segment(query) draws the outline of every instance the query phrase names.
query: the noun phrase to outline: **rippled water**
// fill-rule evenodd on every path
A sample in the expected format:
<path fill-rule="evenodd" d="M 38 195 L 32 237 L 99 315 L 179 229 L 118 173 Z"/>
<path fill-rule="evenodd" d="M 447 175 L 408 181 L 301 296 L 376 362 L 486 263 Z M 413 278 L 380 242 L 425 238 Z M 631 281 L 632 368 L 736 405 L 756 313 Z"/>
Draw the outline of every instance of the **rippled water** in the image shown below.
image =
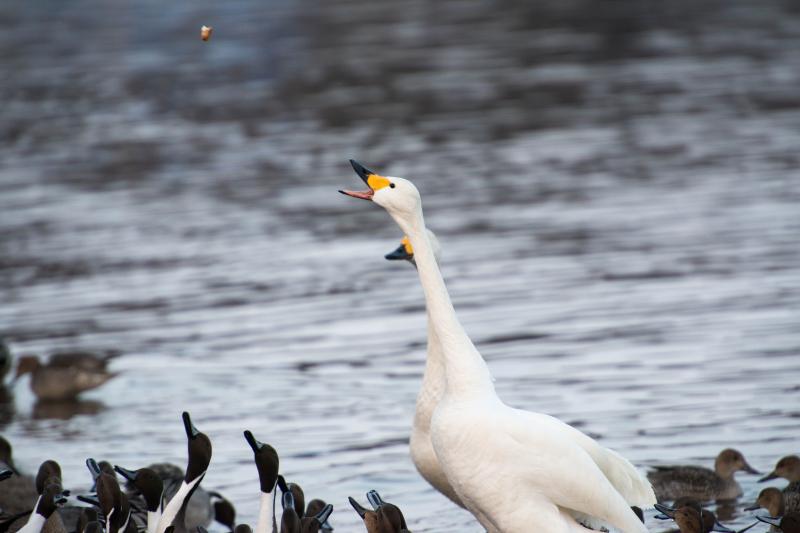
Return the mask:
<path fill-rule="evenodd" d="M 401 1 L 201 2 L 167 8 L 152 0 L 122 7 L 97 0 L 43 1 L 0 4 L 0 58 L 5 74 L 0 85 L 0 328 L 16 354 L 74 348 L 122 351 L 112 365 L 121 375 L 71 410 L 39 405 L 21 384 L 0 413 L 0 431 L 14 443 L 18 463 L 30 472 L 47 456 L 61 461 L 67 486 L 87 485 L 83 461 L 89 455 L 132 467 L 159 460 L 184 461 L 185 445 L 179 414 L 187 409 L 214 442 L 214 457 L 204 485 L 221 491 L 236 503 L 241 521 L 255 522 L 258 477 L 241 431 L 247 428 L 279 450 L 285 475 L 336 506 L 333 523 L 339 531 L 359 530 L 345 499 L 375 488 L 404 509 L 414 531 L 479 531 L 474 521 L 428 487 L 416 473 L 407 453 L 407 437 L 425 354 L 424 302 L 413 268 L 381 259 L 399 240 L 399 231 L 382 209 L 337 195 L 336 189 L 358 185 L 346 159 L 356 157 L 377 170 L 412 178 L 423 193 L 427 219 L 444 246 L 443 268 L 459 315 L 496 376 L 498 392 L 509 404 L 560 416 L 642 466 L 679 461 L 709 465 L 722 447 L 735 446 L 762 471 L 797 449 L 800 387 L 800 210 L 800 11 L 792 2 L 549 2 L 532 7 L 512 2 Z M 760 489 L 753 476 L 740 475 L 748 503 Z M 201 24 L 216 26 L 210 43 L 197 39 Z M 729 525 L 750 524 L 738 506 Z"/>

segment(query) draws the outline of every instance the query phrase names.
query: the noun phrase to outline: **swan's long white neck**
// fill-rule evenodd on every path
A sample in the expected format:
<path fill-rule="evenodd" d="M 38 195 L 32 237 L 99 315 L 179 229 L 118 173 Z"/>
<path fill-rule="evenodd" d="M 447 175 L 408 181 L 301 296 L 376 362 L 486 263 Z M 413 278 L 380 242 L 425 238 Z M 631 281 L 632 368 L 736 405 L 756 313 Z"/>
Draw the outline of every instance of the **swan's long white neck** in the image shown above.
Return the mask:
<path fill-rule="evenodd" d="M 449 395 L 472 395 L 495 392 L 491 376 L 483 359 L 470 340 L 457 317 L 435 258 L 427 233 L 421 208 L 408 218 L 389 212 L 408 237 L 414 250 L 414 256 L 425 297 L 430 327 L 439 341 L 446 374 L 446 390 Z"/>

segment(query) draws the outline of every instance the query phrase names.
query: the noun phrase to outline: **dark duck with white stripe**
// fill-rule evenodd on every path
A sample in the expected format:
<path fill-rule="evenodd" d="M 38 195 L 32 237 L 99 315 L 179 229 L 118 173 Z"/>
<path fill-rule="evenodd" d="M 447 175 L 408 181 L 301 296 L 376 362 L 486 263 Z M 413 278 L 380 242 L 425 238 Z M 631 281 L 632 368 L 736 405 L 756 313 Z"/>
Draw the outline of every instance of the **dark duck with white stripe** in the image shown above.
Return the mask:
<path fill-rule="evenodd" d="M 188 463 L 185 476 L 178 490 L 165 507 L 156 527 L 156 533 L 165 533 L 171 525 L 174 529 L 174 533 L 188 533 L 185 521 L 185 512 L 188 501 L 204 477 L 209 466 L 212 454 L 212 446 L 209 438 L 192 424 L 188 411 L 182 414 L 187 441 L 188 455 Z"/>

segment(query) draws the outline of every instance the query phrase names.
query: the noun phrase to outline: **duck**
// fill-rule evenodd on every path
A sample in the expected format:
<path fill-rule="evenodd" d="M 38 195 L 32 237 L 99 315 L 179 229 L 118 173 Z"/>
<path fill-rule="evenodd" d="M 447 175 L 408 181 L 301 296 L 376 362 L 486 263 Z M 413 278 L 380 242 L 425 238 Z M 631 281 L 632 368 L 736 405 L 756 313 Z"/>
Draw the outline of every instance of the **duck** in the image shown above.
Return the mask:
<path fill-rule="evenodd" d="M 296 510 L 296 503 L 294 499 L 294 496 L 291 490 L 287 490 L 282 493 L 282 511 L 280 533 L 300 533 L 301 520 L 299 515 Z"/>
<path fill-rule="evenodd" d="M 375 490 L 370 490 L 367 494 L 367 500 L 378 514 L 378 521 L 386 532 L 399 533 L 408 532 L 407 525 L 403 514 L 399 507 L 383 500 L 379 493 Z"/>
<path fill-rule="evenodd" d="M 113 469 L 129 482 L 138 494 L 140 494 L 144 501 L 144 506 L 146 513 L 146 529 L 147 533 L 155 533 L 159 521 L 162 513 L 162 502 L 164 491 L 163 481 L 154 470 L 146 467 L 134 471 L 115 465 Z"/>
<path fill-rule="evenodd" d="M 434 451 L 430 433 L 430 424 L 433 412 L 444 394 L 445 384 L 445 374 L 440 345 L 430 314 L 427 312 L 427 352 L 421 387 L 417 396 L 409 446 L 410 455 L 415 466 L 419 473 L 430 485 L 457 505 L 464 508 L 464 505 L 447 479 L 441 467 Z M 408 236 L 404 236 L 397 248 L 384 256 L 388 260 L 405 260 L 416 267 L 413 248 Z M 427 236 L 438 265 L 441 255 L 441 247 L 437 238 L 431 230 L 426 230 Z"/>
<path fill-rule="evenodd" d="M 348 497 L 349 502 L 362 520 L 365 526 L 367 533 L 383 533 L 382 525 L 379 522 L 378 512 L 370 510 L 362 506 L 352 497 Z"/>
<path fill-rule="evenodd" d="M 781 491 L 773 487 L 769 487 L 762 490 L 759 494 L 754 504 L 743 509 L 746 511 L 754 511 L 762 508 L 766 509 L 771 517 L 782 517 L 785 512 L 784 500 Z M 780 531 L 778 527 L 774 525 L 770 527 L 770 531 L 774 533 Z"/>
<path fill-rule="evenodd" d="M 5 514 L 0 526 L 0 531 L 16 531 L 32 518 L 30 514 L 36 509 L 37 504 L 41 498 L 45 488 L 49 484 L 61 485 L 61 467 L 55 460 L 45 460 L 39 467 L 36 476 L 22 475 L 15 469 L 9 469 L 13 472 L 2 484 L 0 491 L 0 508 Z M 53 532 L 64 530 L 64 524 L 58 513 L 51 513 L 47 517 L 45 530 Z M 11 462 L 12 449 L 10 443 L 3 439 L 7 462 Z M 59 499 L 65 495 L 56 495 Z"/>
<path fill-rule="evenodd" d="M 267 533 L 272 531 L 275 526 L 274 506 L 275 488 L 278 481 L 279 463 L 279 456 L 273 447 L 257 440 L 251 431 L 245 429 L 244 434 L 245 439 L 253 451 L 255 464 L 258 471 L 261 493 L 258 519 L 255 533 Z"/>
<path fill-rule="evenodd" d="M 209 493 L 214 511 L 214 520 L 219 523 L 227 527 L 231 532 L 235 529 L 236 521 L 236 510 L 232 503 L 219 493 L 220 492 L 212 491 Z"/>
<path fill-rule="evenodd" d="M 782 491 L 785 508 L 786 512 L 800 512 L 800 458 L 796 455 L 790 455 L 782 458 L 778 461 L 773 471 L 761 478 L 758 482 L 763 482 L 779 478 L 784 478 L 790 482 Z"/>
<path fill-rule="evenodd" d="M 185 517 L 184 521 L 187 529 L 192 532 L 199 526 L 206 527 L 210 525 L 214 515 L 214 511 L 210 494 L 202 486 L 198 486 L 190 496 L 185 511 Z M 162 481 L 164 493 L 161 500 L 168 502 L 177 492 L 185 478 L 185 472 L 180 466 L 169 463 L 153 463 L 146 467 L 156 473 Z M 135 490 L 128 481 L 128 492 Z"/>
<path fill-rule="evenodd" d="M 648 478 L 652 484 L 659 501 L 672 500 L 681 497 L 695 498 L 701 501 L 720 500 L 729 500 L 737 498 L 742 495 L 741 487 L 734 477 L 735 472 L 743 471 L 753 474 L 760 474 L 749 465 L 740 451 L 730 448 L 721 451 L 715 459 L 714 470 L 696 466 L 657 466 L 648 474 Z"/>
<path fill-rule="evenodd" d="M 702 508 L 698 501 L 695 505 L 683 505 L 678 508 L 671 508 L 658 504 L 655 505 L 656 509 L 665 514 L 674 520 L 678 526 L 681 533 L 707 533 L 712 531 L 716 531 L 724 533 L 736 533 L 736 531 L 726 527 L 719 523 L 711 512 Z"/>
<path fill-rule="evenodd" d="M 760 521 L 771 525 L 772 526 L 785 533 L 800 533 L 800 512 L 789 512 L 781 518 L 773 517 L 757 516 L 756 518 Z"/>
<path fill-rule="evenodd" d="M 57 478 L 51 477 L 47 480 L 33 510 L 26 524 L 17 531 L 21 533 L 40 533 L 45 525 L 54 514 L 60 499 L 62 498 L 63 490 Z"/>
<path fill-rule="evenodd" d="M 333 506 L 330 504 L 325 504 L 321 509 L 313 514 L 307 509 L 305 515 L 300 522 L 300 533 L 317 533 L 324 530 L 324 526 L 333 511 Z"/>
<path fill-rule="evenodd" d="M 305 495 L 303 490 L 298 483 L 286 482 L 284 476 L 278 474 L 277 479 L 277 484 L 282 493 L 291 492 L 295 511 L 301 521 L 306 518 L 313 517 L 311 506 L 313 502 L 317 514 L 321 513 L 327 504 L 320 500 L 312 500 L 309 504 L 309 508 L 306 508 L 305 501 Z M 326 520 L 322 520 L 321 529 L 325 531 L 333 531 L 333 527 Z M 316 510 L 319 504 L 323 505 Z"/>
<path fill-rule="evenodd" d="M 784 501 L 781 491 L 773 487 L 769 487 L 761 490 L 754 504 L 753 504 L 743 509 L 746 511 L 754 511 L 760 508 L 764 508 L 768 511 L 770 516 L 777 517 L 783 516 L 785 509 Z"/>
<path fill-rule="evenodd" d="M 85 352 L 67 352 L 53 354 L 46 364 L 42 363 L 37 356 L 27 355 L 19 358 L 13 383 L 15 383 L 25 374 L 31 373 L 30 388 L 40 401 L 51 402 L 55 401 L 74 400 L 80 393 L 99 387 L 119 373 L 107 370 L 107 365 L 110 358 L 99 358 L 93 354 Z"/>
<path fill-rule="evenodd" d="M 174 527 L 174 533 L 183 533 L 187 531 L 184 519 L 187 502 L 206 474 L 212 455 L 212 446 L 209 437 L 198 430 L 192 422 L 189 413 L 184 411 L 182 415 L 188 448 L 188 462 L 185 475 L 177 491 L 164 508 L 156 527 L 156 533 L 165 533 L 168 527 Z"/>
<path fill-rule="evenodd" d="M 686 521 L 686 509 L 691 509 L 695 513 L 689 513 L 697 516 L 702 526 L 697 533 L 705 533 L 713 531 L 717 531 L 725 533 L 735 533 L 734 531 L 721 524 L 717 519 L 715 514 L 709 510 L 703 508 L 701 502 L 693 498 L 688 498 L 684 497 L 675 501 L 672 507 L 656 503 L 655 507 L 662 515 L 654 517 L 663 520 L 672 519 L 678 522 L 677 516 L 682 509 L 685 512 L 680 513 Z"/>
<path fill-rule="evenodd" d="M 445 391 L 431 418 L 431 439 L 436 456 L 448 481 L 465 506 L 490 533 L 527 531 L 548 532 L 584 531 L 578 520 L 597 526 L 609 525 L 627 533 L 647 531 L 630 506 L 651 507 L 657 501 L 650 483 L 622 456 L 598 444 L 595 440 L 554 417 L 513 408 L 504 404 L 496 394 L 489 369 L 458 320 L 427 236 L 420 193 L 408 179 L 381 176 L 351 159 L 351 165 L 368 187 L 366 191 L 339 191 L 349 196 L 374 202 L 385 209 L 409 238 L 433 327 L 441 345 L 446 381 Z"/>
<path fill-rule="evenodd" d="M 116 533 L 125 532 L 128 526 L 131 516 L 131 507 L 128 498 L 121 490 L 118 482 L 115 476 L 100 470 L 96 480 L 96 485 L 97 499 L 99 503 L 99 507 L 106 519 L 106 524 L 108 533 Z"/>

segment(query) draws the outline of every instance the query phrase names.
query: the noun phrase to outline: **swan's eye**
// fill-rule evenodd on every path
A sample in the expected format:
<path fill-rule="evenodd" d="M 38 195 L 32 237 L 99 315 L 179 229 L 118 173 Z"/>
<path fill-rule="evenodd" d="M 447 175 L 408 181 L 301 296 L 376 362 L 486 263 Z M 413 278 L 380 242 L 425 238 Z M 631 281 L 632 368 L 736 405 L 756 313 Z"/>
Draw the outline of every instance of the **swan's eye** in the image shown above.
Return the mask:
<path fill-rule="evenodd" d="M 394 183 L 390 183 L 390 188 L 395 188 L 395 184 Z"/>

